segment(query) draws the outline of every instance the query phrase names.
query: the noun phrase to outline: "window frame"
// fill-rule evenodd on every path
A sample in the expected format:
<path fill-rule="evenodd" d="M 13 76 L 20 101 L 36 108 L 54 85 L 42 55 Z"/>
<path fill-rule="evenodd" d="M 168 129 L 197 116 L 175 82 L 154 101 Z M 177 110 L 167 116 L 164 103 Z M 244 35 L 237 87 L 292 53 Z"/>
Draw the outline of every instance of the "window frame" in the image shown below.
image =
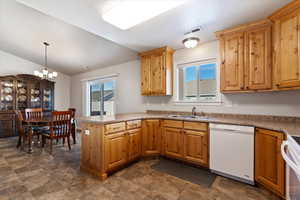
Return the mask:
<path fill-rule="evenodd" d="M 175 101 L 173 101 L 173 103 L 181 105 L 219 105 L 223 102 L 222 101 L 220 90 L 220 66 L 217 59 L 215 58 L 211 58 L 209 59 L 205 59 L 188 62 L 182 63 L 178 63 L 176 66 L 176 72 L 175 76 L 176 84 L 176 94 Z M 215 98 L 211 100 L 200 100 L 200 94 L 199 96 L 200 91 L 199 86 L 200 78 L 198 77 L 200 74 L 200 67 L 197 67 L 205 64 L 216 64 L 216 84 L 217 88 L 216 93 L 216 98 Z M 180 80 L 180 70 L 181 70 L 186 67 L 191 67 L 193 66 L 197 66 L 196 68 L 197 80 L 197 100 L 180 99 L 180 89 L 184 87 L 183 84 L 184 79 Z M 185 77 L 185 71 L 182 72 L 184 72 L 183 77 Z"/>
<path fill-rule="evenodd" d="M 105 82 L 114 81 L 114 98 L 113 111 L 113 115 L 117 114 L 116 113 L 117 97 L 117 79 L 118 75 L 107 75 L 109 76 L 97 77 L 91 79 L 85 80 L 83 81 L 87 82 L 85 84 L 85 99 L 84 103 L 85 111 L 85 116 L 91 116 L 91 107 L 90 103 L 91 99 L 91 91 L 90 89 L 92 81 L 99 81 L 101 84 L 101 89 L 104 89 L 104 84 Z M 101 110 L 100 111 L 100 115 L 95 115 L 95 117 L 99 117 L 108 116 L 103 114 L 104 112 L 103 108 L 104 104 L 104 101 L 100 106 Z M 100 102 L 101 104 L 101 101 Z"/>

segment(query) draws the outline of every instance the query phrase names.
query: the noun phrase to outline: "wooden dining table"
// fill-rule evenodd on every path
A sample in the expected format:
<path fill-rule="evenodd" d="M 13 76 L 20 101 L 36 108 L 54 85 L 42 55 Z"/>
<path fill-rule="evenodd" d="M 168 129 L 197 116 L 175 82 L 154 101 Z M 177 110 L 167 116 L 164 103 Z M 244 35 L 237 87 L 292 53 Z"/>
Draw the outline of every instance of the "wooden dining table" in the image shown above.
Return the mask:
<path fill-rule="evenodd" d="M 28 153 L 32 153 L 33 152 L 32 145 L 32 138 L 34 134 L 33 130 L 35 126 L 36 127 L 39 127 L 50 126 L 51 120 L 52 122 L 52 117 L 50 116 L 42 116 L 44 117 L 37 118 L 33 118 L 25 119 L 23 120 L 24 126 L 25 126 L 29 129 L 28 136 Z"/>

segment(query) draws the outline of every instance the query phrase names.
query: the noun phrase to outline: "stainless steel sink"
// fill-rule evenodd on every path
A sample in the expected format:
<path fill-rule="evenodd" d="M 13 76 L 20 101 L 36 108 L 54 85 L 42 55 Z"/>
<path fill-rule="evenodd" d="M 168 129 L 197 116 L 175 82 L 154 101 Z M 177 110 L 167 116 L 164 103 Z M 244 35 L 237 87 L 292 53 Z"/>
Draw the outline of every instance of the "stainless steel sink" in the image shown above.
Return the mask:
<path fill-rule="evenodd" d="M 169 115 L 168 117 L 172 118 L 176 118 L 189 119 L 193 119 L 198 120 L 196 119 L 201 120 L 206 120 L 209 118 L 205 116 L 199 116 L 195 115 L 197 116 L 191 115 Z"/>

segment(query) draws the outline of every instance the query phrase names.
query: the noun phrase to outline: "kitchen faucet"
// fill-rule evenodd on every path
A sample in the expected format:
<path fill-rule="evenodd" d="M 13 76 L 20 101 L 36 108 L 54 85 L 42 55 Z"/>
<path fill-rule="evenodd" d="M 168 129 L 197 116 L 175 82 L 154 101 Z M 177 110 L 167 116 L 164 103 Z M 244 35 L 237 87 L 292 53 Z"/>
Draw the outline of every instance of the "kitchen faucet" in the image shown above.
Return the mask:
<path fill-rule="evenodd" d="M 195 116 L 196 116 L 196 107 L 193 107 L 192 110 L 192 115 Z"/>

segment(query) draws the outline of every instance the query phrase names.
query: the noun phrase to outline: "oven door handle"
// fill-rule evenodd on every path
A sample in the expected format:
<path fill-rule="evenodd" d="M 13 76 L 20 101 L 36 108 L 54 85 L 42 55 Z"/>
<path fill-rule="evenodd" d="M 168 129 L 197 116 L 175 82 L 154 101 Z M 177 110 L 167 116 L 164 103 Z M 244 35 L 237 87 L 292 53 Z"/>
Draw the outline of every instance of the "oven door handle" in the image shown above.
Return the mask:
<path fill-rule="evenodd" d="M 300 177 L 300 167 L 295 164 L 289 157 L 286 153 L 285 148 L 286 147 L 290 146 L 289 145 L 288 141 L 283 141 L 283 143 L 281 145 L 281 154 L 284 160 L 285 160 L 289 167 L 291 167 Z"/>

